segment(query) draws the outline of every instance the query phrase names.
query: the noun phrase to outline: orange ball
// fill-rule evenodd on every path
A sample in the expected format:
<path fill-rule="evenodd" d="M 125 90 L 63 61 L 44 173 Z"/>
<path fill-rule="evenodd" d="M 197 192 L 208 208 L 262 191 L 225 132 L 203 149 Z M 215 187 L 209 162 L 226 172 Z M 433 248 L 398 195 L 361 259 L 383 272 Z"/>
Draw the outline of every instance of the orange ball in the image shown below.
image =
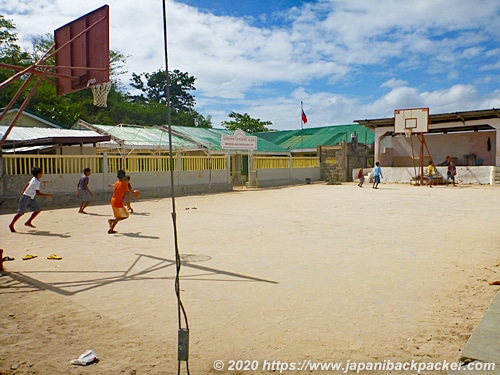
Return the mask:
<path fill-rule="evenodd" d="M 132 192 L 134 198 L 138 199 L 140 196 L 140 191 L 138 190 L 134 190 L 133 193 Z"/>

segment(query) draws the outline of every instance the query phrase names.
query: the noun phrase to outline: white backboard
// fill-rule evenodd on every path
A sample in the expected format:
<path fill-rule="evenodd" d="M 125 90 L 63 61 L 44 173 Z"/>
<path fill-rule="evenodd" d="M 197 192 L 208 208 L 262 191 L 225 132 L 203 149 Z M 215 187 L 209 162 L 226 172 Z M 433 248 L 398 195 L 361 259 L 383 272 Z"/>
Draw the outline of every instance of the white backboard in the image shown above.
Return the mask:
<path fill-rule="evenodd" d="M 424 133 L 428 132 L 428 128 L 429 108 L 415 108 L 411 109 L 403 109 L 395 110 L 394 113 L 395 126 L 394 133 L 407 133 L 411 128 L 411 133 Z"/>

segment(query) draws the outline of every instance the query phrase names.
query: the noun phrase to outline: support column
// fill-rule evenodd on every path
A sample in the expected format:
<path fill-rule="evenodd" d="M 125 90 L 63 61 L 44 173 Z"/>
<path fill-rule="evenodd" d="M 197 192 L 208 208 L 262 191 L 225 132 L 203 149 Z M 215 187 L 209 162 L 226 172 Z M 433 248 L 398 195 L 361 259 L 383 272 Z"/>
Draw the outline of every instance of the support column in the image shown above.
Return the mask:
<path fill-rule="evenodd" d="M 375 128 L 375 138 L 374 157 L 374 162 L 379 161 L 381 152 L 380 146 L 381 140 L 386 132 L 388 128 L 386 127 L 379 127 Z"/>
<path fill-rule="evenodd" d="M 493 164 L 496 166 L 500 166 L 500 124 L 496 123 L 495 124 L 491 124 L 491 126 L 495 128 L 496 132 L 495 133 L 496 142 L 493 141 L 495 140 L 491 140 L 491 143 L 492 147 L 495 147 L 495 149 L 491 151 L 495 152 L 493 153 L 494 157 Z"/>

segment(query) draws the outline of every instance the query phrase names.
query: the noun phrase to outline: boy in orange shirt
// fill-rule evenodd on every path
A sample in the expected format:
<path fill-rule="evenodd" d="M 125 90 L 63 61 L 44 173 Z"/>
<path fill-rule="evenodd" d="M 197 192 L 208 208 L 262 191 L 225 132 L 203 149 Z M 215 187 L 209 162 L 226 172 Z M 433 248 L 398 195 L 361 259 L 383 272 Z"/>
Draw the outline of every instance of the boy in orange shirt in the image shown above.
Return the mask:
<path fill-rule="evenodd" d="M 109 227 L 108 234 L 112 234 L 117 233 L 114 229 L 119 221 L 127 219 L 130 216 L 127 210 L 124 206 L 123 201 L 126 193 L 129 192 L 128 182 L 124 179 L 126 175 L 124 170 L 118 170 L 117 175 L 118 181 L 114 185 L 114 189 L 112 198 L 110 203 L 113 210 L 114 219 L 108 219 Z"/>

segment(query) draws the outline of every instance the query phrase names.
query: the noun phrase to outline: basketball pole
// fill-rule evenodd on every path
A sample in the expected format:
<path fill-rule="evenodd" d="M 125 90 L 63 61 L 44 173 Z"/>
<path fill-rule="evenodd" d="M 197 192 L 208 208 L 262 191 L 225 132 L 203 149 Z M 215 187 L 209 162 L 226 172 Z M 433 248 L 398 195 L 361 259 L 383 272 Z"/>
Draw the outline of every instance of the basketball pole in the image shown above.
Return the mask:
<path fill-rule="evenodd" d="M 13 70 L 19 70 L 19 72 L 15 74 L 0 84 L 0 89 L 21 78 L 23 74 L 29 73 L 29 75 L 22 84 L 3 111 L 0 116 L 0 121 L 1 121 L 27 87 L 32 78 L 38 75 L 38 80 L 31 89 L 18 111 L 18 112 L 12 120 L 8 128 L 0 141 L 0 146 L 1 148 L 20 117 L 42 81 L 48 75 L 52 75 L 49 71 L 50 66 L 44 65 L 40 65 L 44 62 L 52 55 L 51 52 L 55 46 L 53 44 L 50 49 L 43 55 L 41 59 L 34 64 L 26 68 L 17 67 Z M 41 71 L 36 69 L 41 67 Z M 6 68 L 15 68 L 13 66 Z"/>
<path fill-rule="evenodd" d="M 32 98 L 40 84 L 45 77 L 48 69 L 46 66 L 43 71 L 40 75 L 21 105 L 18 111 L 12 120 L 8 128 L 0 141 L 0 148 L 1 148 L 9 135 L 14 126 L 15 125 Z M 26 78 L 25 84 L 23 84 L 9 104 L 10 105 L 17 99 L 28 83 L 34 75 L 31 73 L 27 80 Z M 9 105 L 2 114 L 2 118 L 10 108 Z"/>
<path fill-rule="evenodd" d="M 411 145 L 412 157 L 415 176 L 409 181 L 419 181 L 420 186 L 423 186 L 424 176 L 424 168 L 425 148 L 430 156 L 430 153 L 425 140 L 424 133 L 429 132 L 429 108 L 411 108 L 409 109 L 396 109 L 394 112 L 394 127 L 395 133 L 405 133 Z M 418 139 L 420 144 L 418 157 L 419 161 L 419 177 L 416 172 L 415 151 L 413 146 L 412 135 L 413 131 Z"/>

